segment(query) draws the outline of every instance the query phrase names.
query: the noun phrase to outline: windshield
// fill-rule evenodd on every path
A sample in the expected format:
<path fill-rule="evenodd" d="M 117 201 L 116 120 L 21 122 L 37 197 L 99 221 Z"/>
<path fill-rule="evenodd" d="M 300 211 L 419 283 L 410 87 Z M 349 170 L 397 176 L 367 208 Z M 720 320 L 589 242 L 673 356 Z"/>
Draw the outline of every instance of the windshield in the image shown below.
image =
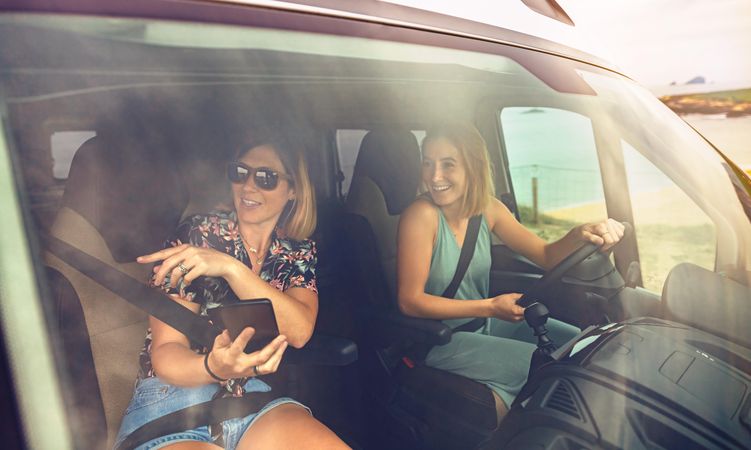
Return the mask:
<path fill-rule="evenodd" d="M 749 194 L 725 161 L 705 140 L 644 89 L 624 77 L 584 63 L 511 46 L 403 31 L 402 37 L 356 30 L 348 36 L 269 28 L 120 18 L 6 14 L 0 16 L 0 106 L 3 122 L 0 156 L 13 162 L 13 191 L 26 220 L 15 231 L 31 255 L 40 294 L 2 298 L 3 324 L 30 302 L 41 307 L 43 318 L 27 326 L 48 334 L 67 414 L 63 420 L 74 431 L 75 448 L 111 447 L 130 397 L 147 328 L 147 314 L 69 266 L 44 244 L 49 236 L 59 239 L 144 283 L 152 271 L 134 259 L 159 248 L 181 220 L 193 214 L 228 208 L 232 201 L 225 173 L 237 140 L 250 126 L 264 126 L 295 136 L 303 145 L 317 204 L 318 226 L 314 235 L 319 250 L 320 323 L 347 337 L 357 333 L 353 318 L 326 319 L 326 312 L 350 313 L 362 299 L 343 285 L 349 264 L 373 256 L 355 253 L 338 234 L 364 135 L 373 130 L 408 130 L 418 143 L 433 124 L 450 119 L 473 123 L 481 132 L 489 151 L 496 191 L 523 224 L 548 241 L 556 240 L 578 224 L 611 217 L 634 224 L 635 235 L 626 250 L 614 252 L 614 263 L 623 276 L 634 266 L 633 285 L 656 302 L 671 269 L 688 262 L 747 285 L 751 262 L 751 221 L 744 210 Z M 71 340 L 66 327 L 73 322 L 84 325 L 84 333 Z M 383 198 L 375 198 L 366 209 L 384 210 Z M 395 243 L 395 231 L 377 236 L 382 242 Z M 72 353 L 96 362 L 96 366 L 73 359 Z M 21 334 L 8 345 L 25 345 Z M 78 386 L 86 376 L 94 389 Z M 60 305 L 68 300 L 75 312 Z M 6 262 L 3 276 L 12 277 Z"/>

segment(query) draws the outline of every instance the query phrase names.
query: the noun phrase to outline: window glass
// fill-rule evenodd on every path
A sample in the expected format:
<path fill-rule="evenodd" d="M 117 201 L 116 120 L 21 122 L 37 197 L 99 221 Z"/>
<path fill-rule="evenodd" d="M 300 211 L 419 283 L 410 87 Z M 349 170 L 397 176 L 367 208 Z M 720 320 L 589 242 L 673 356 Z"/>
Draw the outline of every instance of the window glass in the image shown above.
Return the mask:
<path fill-rule="evenodd" d="M 70 170 L 70 165 L 76 152 L 84 142 L 97 135 L 95 131 L 62 131 L 53 133 L 50 140 L 51 153 L 53 161 L 53 177 L 57 180 L 63 180 L 68 178 L 68 174 Z"/>
<path fill-rule="evenodd" d="M 715 261 L 716 239 L 716 229 L 709 217 L 679 188 L 662 172 L 627 142 L 621 141 L 631 200 L 639 252 L 642 277 L 644 287 L 659 293 L 670 270 L 679 263 L 688 262 L 713 270 Z"/>
<path fill-rule="evenodd" d="M 272 126 L 298 137 L 327 136 L 336 129 L 337 158 L 331 158 L 328 140 L 299 140 L 309 155 L 310 177 L 317 185 L 320 262 L 330 264 L 331 284 L 320 290 L 321 323 L 359 324 L 325 313 L 346 310 L 332 307 L 331 298 L 344 297 L 355 308 L 362 299 L 349 292 L 333 256 L 353 253 L 338 236 L 328 240 L 339 217 L 327 207 L 347 192 L 362 139 L 369 129 L 392 127 L 422 128 L 449 119 L 482 123 L 499 120 L 510 167 L 498 167 L 500 176 L 508 171 L 525 223 L 547 240 L 558 238 L 574 224 L 604 218 L 605 211 L 598 159 L 611 162 L 621 155 L 620 140 L 627 141 L 679 187 L 710 217 L 717 228 L 717 268 L 747 272 L 750 266 L 751 228 L 720 157 L 705 141 L 646 91 L 620 76 L 578 62 L 516 47 L 444 36 L 456 49 L 399 42 L 400 32 L 382 25 L 375 28 L 390 40 L 204 23 L 44 14 L 0 14 L 0 104 L 3 121 L 0 138 L 0 200 L 23 201 L 24 212 L 7 202 L 16 212 L 2 246 L 1 279 L 26 283 L 0 282 L 2 301 L 2 332 L 19 331 L 10 344 L 13 356 L 33 361 L 44 352 L 55 368 L 18 365 L 12 376 L 30 383 L 59 383 L 60 396 L 47 389 L 32 389 L 41 396 L 54 395 L 27 408 L 43 415 L 61 401 L 75 448 L 110 448 L 132 392 L 147 326 L 146 315 L 49 253 L 44 235 L 57 237 L 138 280 L 146 280 L 152 269 L 133 260 L 161 246 L 186 211 L 204 212 L 228 191 L 226 163 L 238 149 L 235 143 L 255 128 Z M 95 144 L 76 150 L 93 133 L 83 130 L 50 134 L 50 124 L 96 124 Z M 40 324 L 4 311 L 28 312 L 32 303 L 42 310 L 49 338 L 34 331 Z M 84 361 L 83 352 L 62 350 L 70 335 L 87 339 L 96 363 Z M 58 299 L 70 299 L 79 314 L 77 320 L 61 320 Z M 682 243 L 701 235 L 704 224 L 682 221 Z M 639 239 L 641 254 L 662 253 L 662 243 Z M 648 206 L 649 195 L 632 194 L 635 214 Z M 28 335 L 55 346 L 27 351 Z M 32 262 L 17 261 L 22 249 L 38 251 Z M 41 434 L 49 421 L 42 417 L 28 424 Z M 345 176 L 340 193 L 333 189 L 339 171 Z M 80 374 L 95 371 L 93 381 L 83 384 Z M 593 129 L 606 144 L 596 149 Z M 466 44 L 488 51 L 456 50 Z M 46 427 L 53 437 L 62 436 L 53 425 Z M 88 400 L 98 408 L 87 410 L 80 399 Z M 295 15 L 294 24 L 305 23 L 303 15 Z M 606 182 L 625 184 L 624 176 Z M 37 297 L 28 285 L 42 287 Z M 44 263 L 60 274 L 53 278 Z M 420 142 L 425 132 L 412 130 Z M 638 219 L 640 232 L 648 224 Z M 335 405 L 329 411 L 348 411 Z"/>
<path fill-rule="evenodd" d="M 547 240 L 554 240 L 561 237 L 577 224 L 605 218 L 606 212 L 601 179 L 591 120 L 580 114 L 560 109 L 535 107 L 508 107 L 501 111 L 501 125 L 513 188 L 522 223 Z"/>

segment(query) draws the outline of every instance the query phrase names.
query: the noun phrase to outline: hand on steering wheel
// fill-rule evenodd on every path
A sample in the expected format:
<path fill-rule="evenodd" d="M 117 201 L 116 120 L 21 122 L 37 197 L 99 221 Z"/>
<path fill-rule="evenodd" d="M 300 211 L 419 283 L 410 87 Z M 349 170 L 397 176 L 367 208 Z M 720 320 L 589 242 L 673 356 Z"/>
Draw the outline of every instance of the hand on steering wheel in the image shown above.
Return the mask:
<path fill-rule="evenodd" d="M 620 240 L 625 235 L 626 229 L 626 223 L 622 223 L 610 218 L 605 221 L 597 223 L 590 223 L 582 225 L 575 230 L 580 234 L 580 239 L 585 242 L 590 242 L 600 247 L 600 251 L 604 253 L 616 246 Z"/>
<path fill-rule="evenodd" d="M 601 229 L 595 230 L 591 228 L 596 227 L 603 226 L 603 224 L 588 224 L 580 228 L 586 241 L 582 246 L 567 256 L 547 272 L 526 291 L 517 302 L 518 305 L 526 308 L 539 300 L 544 292 L 551 286 L 562 278 L 569 270 L 583 261 L 593 254 L 602 249 L 607 250 L 611 249 L 615 244 L 611 242 L 608 247 L 608 239 L 594 233 L 597 231 L 603 232 Z M 630 224 L 626 222 L 620 223 L 612 221 L 623 227 L 621 237 L 631 233 L 632 228 Z"/>

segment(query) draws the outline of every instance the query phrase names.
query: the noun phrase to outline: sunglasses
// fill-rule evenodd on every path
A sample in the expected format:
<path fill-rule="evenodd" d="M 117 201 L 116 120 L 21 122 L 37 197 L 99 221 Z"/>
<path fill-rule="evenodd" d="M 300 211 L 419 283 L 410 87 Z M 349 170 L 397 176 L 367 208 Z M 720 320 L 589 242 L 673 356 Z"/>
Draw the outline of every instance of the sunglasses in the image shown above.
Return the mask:
<path fill-rule="evenodd" d="M 233 162 L 228 164 L 227 169 L 227 177 L 232 183 L 243 184 L 247 182 L 248 178 L 253 177 L 254 184 L 261 190 L 270 191 L 274 190 L 277 186 L 280 178 L 285 179 L 291 182 L 292 178 L 288 175 L 279 172 L 267 167 L 254 168 L 239 162 Z"/>

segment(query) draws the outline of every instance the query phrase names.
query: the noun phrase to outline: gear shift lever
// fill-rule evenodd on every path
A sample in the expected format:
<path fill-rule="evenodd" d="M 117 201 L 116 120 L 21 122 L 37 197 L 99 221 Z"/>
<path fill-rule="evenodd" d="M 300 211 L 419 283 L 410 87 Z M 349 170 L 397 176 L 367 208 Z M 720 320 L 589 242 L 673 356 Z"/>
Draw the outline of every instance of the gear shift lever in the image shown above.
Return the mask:
<path fill-rule="evenodd" d="M 547 335 L 546 323 L 549 317 L 549 311 L 545 305 L 538 302 L 536 302 L 525 309 L 524 314 L 525 319 L 529 327 L 533 329 L 534 335 L 538 337 L 537 348 L 533 354 L 528 377 L 529 377 L 543 364 L 551 360 L 550 355 L 557 349 L 554 343 Z"/>

